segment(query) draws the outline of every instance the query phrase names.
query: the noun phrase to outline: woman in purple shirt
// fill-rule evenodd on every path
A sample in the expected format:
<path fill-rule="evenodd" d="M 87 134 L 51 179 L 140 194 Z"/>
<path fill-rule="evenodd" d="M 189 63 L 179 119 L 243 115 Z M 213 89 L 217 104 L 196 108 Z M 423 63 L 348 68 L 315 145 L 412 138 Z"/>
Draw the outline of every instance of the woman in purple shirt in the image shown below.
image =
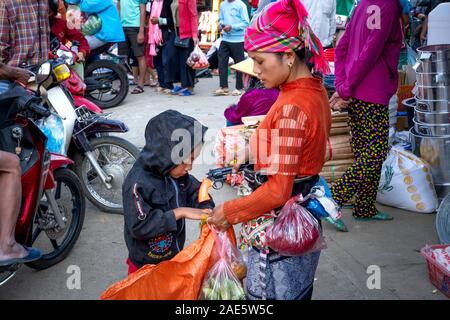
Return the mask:
<path fill-rule="evenodd" d="M 224 115 L 227 121 L 227 126 L 230 126 L 242 124 L 242 117 L 251 116 L 266 115 L 278 97 L 279 93 L 279 89 L 266 89 L 256 77 L 250 78 L 248 87 L 245 93 L 241 97 L 239 101 L 236 105 L 232 105 L 225 110 Z"/>
<path fill-rule="evenodd" d="M 333 198 L 341 206 L 356 195 L 353 213 L 354 218 L 365 220 L 392 220 L 390 216 L 377 210 L 375 203 L 382 165 L 388 152 L 388 141 L 389 119 L 388 103 L 391 97 L 396 93 L 398 85 L 398 74 L 397 67 L 402 44 L 401 19 L 402 10 L 399 1 L 385 0 L 362 0 L 357 7 L 343 37 L 340 41 L 335 52 L 335 79 L 336 92 L 330 100 L 331 108 L 340 109 L 348 105 L 349 123 L 352 134 L 351 144 L 355 157 L 355 161 L 342 177 L 332 187 Z"/>

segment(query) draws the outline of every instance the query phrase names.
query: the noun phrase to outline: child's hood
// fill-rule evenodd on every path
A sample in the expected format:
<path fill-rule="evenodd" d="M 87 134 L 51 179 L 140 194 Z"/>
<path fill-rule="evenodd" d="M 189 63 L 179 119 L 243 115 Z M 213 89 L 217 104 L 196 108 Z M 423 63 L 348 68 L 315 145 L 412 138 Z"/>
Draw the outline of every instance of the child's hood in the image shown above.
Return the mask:
<path fill-rule="evenodd" d="M 145 136 L 146 144 L 140 155 L 139 160 L 147 170 L 155 171 L 163 175 L 166 175 L 190 155 L 196 146 L 202 143 L 206 132 L 208 128 L 204 126 L 195 119 L 191 117 L 174 110 L 167 110 L 149 120 L 145 132 Z"/>

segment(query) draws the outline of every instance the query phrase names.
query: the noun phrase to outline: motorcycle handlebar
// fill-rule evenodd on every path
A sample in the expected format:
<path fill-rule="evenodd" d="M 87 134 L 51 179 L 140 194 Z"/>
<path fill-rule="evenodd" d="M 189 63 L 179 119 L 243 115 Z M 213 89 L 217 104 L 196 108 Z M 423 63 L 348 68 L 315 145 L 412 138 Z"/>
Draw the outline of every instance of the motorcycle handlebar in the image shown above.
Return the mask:
<path fill-rule="evenodd" d="M 29 95 L 24 96 L 20 97 L 18 101 L 19 106 L 19 110 L 29 111 L 41 117 L 46 117 L 50 116 L 51 112 L 41 104 L 41 99 L 37 97 Z"/>
<path fill-rule="evenodd" d="M 28 109 L 34 113 L 38 115 L 43 117 L 47 117 L 51 115 L 51 112 L 47 109 L 41 105 L 33 102 L 29 104 Z"/>

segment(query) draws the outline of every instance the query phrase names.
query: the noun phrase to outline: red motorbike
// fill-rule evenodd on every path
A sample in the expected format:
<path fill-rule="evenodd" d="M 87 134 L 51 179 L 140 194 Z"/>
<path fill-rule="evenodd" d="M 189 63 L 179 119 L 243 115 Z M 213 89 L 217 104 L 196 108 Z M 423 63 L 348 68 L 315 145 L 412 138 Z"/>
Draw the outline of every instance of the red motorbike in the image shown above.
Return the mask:
<path fill-rule="evenodd" d="M 15 232 L 16 241 L 26 246 L 40 249 L 43 254 L 40 259 L 25 264 L 31 268 L 39 270 L 49 268 L 66 258 L 77 240 L 83 225 L 85 214 L 85 201 L 80 180 L 67 166 L 72 165 L 73 161 L 64 156 L 51 153 L 46 150 L 47 138 L 36 124 L 37 120 L 51 115 L 50 111 L 45 107 L 39 94 L 40 90 L 30 91 L 15 83 L 0 81 L 0 109 L 8 111 L 0 125 L 0 149 L 19 155 L 22 171 L 22 204 Z M 0 266 L 0 286 L 12 278 L 21 264 Z"/>

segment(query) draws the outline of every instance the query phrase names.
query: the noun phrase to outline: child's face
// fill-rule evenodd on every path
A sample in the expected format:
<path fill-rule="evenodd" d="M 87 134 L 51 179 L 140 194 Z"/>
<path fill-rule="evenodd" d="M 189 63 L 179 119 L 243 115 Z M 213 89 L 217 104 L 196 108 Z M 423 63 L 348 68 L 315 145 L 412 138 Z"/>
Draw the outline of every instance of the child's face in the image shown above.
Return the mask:
<path fill-rule="evenodd" d="M 187 174 L 188 172 L 192 170 L 192 165 L 193 161 L 197 158 L 201 151 L 202 146 L 201 145 L 196 147 L 189 157 L 186 159 L 179 165 L 170 171 L 170 176 L 176 179 L 181 177 Z"/>

